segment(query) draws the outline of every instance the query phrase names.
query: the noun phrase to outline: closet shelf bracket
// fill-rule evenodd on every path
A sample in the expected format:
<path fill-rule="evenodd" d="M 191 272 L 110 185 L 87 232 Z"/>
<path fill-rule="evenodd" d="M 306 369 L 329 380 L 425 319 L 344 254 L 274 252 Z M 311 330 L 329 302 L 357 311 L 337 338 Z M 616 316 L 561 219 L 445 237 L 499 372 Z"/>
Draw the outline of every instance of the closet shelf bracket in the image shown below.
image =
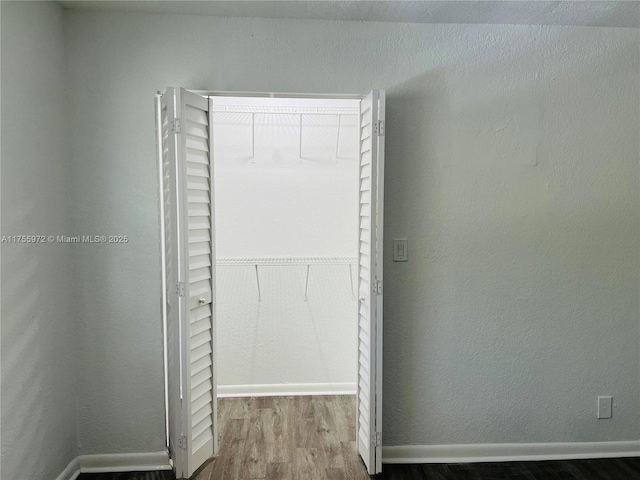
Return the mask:
<path fill-rule="evenodd" d="M 260 301 L 262 300 L 261 295 L 261 290 L 260 286 L 259 273 L 258 266 L 256 263 L 255 268 L 256 280 L 258 296 L 258 300 Z"/>
<path fill-rule="evenodd" d="M 308 299 L 308 284 L 310 268 L 310 265 L 307 265 L 306 276 L 305 288 L 304 301 L 307 301 Z"/>
<path fill-rule="evenodd" d="M 251 130 L 252 140 L 251 159 L 251 163 L 255 163 L 255 112 L 251 113 L 252 126 Z"/>
<path fill-rule="evenodd" d="M 352 298 L 355 299 L 354 285 L 353 278 L 352 265 L 353 264 L 349 263 L 350 282 L 351 292 Z"/>
<path fill-rule="evenodd" d="M 338 155 L 339 145 L 340 135 L 341 121 L 342 115 L 338 114 L 338 119 L 337 132 L 336 141 L 335 158 L 337 164 L 339 156 Z"/>
<path fill-rule="evenodd" d="M 299 162 L 301 165 L 302 161 L 302 141 L 303 137 L 302 136 L 302 114 L 299 114 Z"/>

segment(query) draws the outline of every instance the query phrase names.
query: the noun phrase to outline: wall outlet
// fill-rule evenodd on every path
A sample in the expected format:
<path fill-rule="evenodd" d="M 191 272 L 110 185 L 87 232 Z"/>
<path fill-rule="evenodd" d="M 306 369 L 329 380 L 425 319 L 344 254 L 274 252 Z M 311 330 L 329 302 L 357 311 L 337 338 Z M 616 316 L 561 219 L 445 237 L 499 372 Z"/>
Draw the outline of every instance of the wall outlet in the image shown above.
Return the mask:
<path fill-rule="evenodd" d="M 608 419 L 612 418 L 612 396 L 598 396 L 598 406 L 597 419 Z"/>
<path fill-rule="evenodd" d="M 397 238 L 393 240 L 393 262 L 404 262 L 408 261 L 408 243 L 406 238 Z"/>

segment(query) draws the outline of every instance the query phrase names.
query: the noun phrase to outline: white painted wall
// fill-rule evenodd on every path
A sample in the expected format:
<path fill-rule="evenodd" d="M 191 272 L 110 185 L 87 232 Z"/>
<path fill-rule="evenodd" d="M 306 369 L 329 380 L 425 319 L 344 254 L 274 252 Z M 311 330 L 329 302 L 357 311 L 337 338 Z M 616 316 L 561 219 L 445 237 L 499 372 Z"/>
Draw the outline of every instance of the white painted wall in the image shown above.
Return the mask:
<path fill-rule="evenodd" d="M 69 244 L 22 245 L 5 243 L 1 245 L 1 397 L 1 476 L 3 480 L 50 480 L 55 478 L 77 454 L 76 391 L 77 367 L 76 324 L 71 314 L 72 276 Z M 59 6 L 50 2 L 3 2 L 1 6 L 2 79 L 1 110 L 2 137 L 1 154 L 1 235 L 70 235 L 68 209 L 69 175 L 63 45 L 63 15 Z"/>
<path fill-rule="evenodd" d="M 350 109 L 356 112 L 341 117 L 339 138 L 337 115 L 308 114 L 302 116 L 302 159 L 300 155 L 300 118 L 292 113 L 255 113 L 254 152 L 252 157 L 252 114 L 231 111 L 214 113 L 213 137 L 215 174 L 216 257 L 230 259 L 312 257 L 356 257 L 358 233 L 358 194 L 359 100 L 336 100 L 332 101 L 220 97 L 213 100 L 218 108 L 242 110 L 251 107 L 254 111 L 325 108 L 336 112 Z M 258 270 L 262 299 L 258 298 L 255 267 L 228 265 L 218 267 L 217 285 L 218 381 L 222 391 L 239 391 L 233 385 L 312 384 L 351 384 L 355 389 L 357 337 L 356 299 L 352 292 L 349 265 L 311 265 L 309 272 L 308 299 L 304 300 L 307 266 L 261 266 Z M 354 279 L 358 271 L 353 263 Z"/>
<path fill-rule="evenodd" d="M 71 115 L 74 215 L 81 231 L 128 233 L 133 241 L 119 248 L 79 249 L 75 293 L 81 349 L 80 437 L 83 453 L 159 450 L 163 442 L 161 350 L 155 154 L 152 93 L 169 85 L 245 91 L 365 92 L 374 87 L 387 88 L 386 251 L 388 255 L 393 237 L 409 237 L 409 263 L 385 263 L 385 445 L 479 442 L 587 441 L 637 439 L 639 428 L 639 300 L 638 75 L 638 30 L 570 27 L 434 25 L 221 18 L 161 15 L 69 12 L 65 20 Z M 595 421 L 595 396 L 613 394 L 617 404 L 612 421 Z"/>

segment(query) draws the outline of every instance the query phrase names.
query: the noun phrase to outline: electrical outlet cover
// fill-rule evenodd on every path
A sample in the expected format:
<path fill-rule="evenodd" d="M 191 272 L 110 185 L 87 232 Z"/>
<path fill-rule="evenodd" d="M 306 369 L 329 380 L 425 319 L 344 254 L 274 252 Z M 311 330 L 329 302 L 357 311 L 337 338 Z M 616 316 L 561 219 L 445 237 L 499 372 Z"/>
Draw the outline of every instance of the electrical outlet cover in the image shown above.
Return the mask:
<path fill-rule="evenodd" d="M 597 419 L 608 419 L 612 418 L 612 396 L 598 396 L 598 406 Z"/>

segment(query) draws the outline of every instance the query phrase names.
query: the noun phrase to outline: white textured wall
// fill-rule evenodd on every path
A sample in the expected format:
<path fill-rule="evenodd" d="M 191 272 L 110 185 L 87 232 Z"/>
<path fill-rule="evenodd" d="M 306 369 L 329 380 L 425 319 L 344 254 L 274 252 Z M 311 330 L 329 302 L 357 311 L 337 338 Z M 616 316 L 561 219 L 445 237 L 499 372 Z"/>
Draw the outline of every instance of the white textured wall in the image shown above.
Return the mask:
<path fill-rule="evenodd" d="M 75 325 L 70 309 L 72 276 L 69 245 L 28 245 L 2 244 L 1 249 L 1 378 L 1 479 L 6 480 L 50 480 L 56 478 L 77 453 L 76 388 L 77 357 Z M 2 79 L 1 110 L 2 121 L 1 176 L 1 235 L 70 235 L 68 216 L 69 169 L 66 122 L 62 10 L 52 2 L 1 2 Z"/>
<path fill-rule="evenodd" d="M 638 74 L 638 30 L 566 27 L 389 24 L 70 12 L 67 21 L 74 197 L 73 212 L 82 231 L 129 233 L 131 244 L 115 249 L 79 249 L 75 297 L 81 326 L 81 412 L 79 429 L 83 453 L 158 450 L 163 441 L 156 179 L 152 94 L 167 85 L 247 91 L 364 92 L 375 86 L 388 90 L 386 194 L 385 369 L 385 445 L 638 439 L 639 316 Z M 595 396 L 613 394 L 618 405 L 611 420 L 595 421 Z M 396 265 L 389 260 L 392 237 L 408 236 L 410 262 Z"/>
<path fill-rule="evenodd" d="M 336 115 L 303 115 L 302 155 L 300 159 L 300 127 L 298 115 L 289 114 L 255 114 L 255 154 L 251 158 L 251 114 L 222 112 L 214 114 L 215 203 L 216 215 L 216 255 L 223 258 L 356 256 L 358 235 L 358 100 L 332 101 L 334 107 L 357 109 L 355 115 L 344 115 L 336 159 L 338 119 Z M 259 273 L 262 300 L 258 299 L 256 273 L 253 266 L 218 266 L 217 277 L 217 313 L 218 385 L 255 385 L 293 383 L 356 383 L 357 321 L 356 298 L 351 291 L 349 265 L 312 265 L 309 272 L 308 300 L 304 299 L 307 266 L 260 266 Z M 246 101 L 258 109 L 270 106 L 282 107 L 291 100 L 251 99 Z M 219 104 L 238 104 L 240 100 L 226 97 L 214 100 Z M 313 107 L 317 102 L 305 100 L 297 105 Z M 352 266 L 355 280 L 358 267 Z"/>

